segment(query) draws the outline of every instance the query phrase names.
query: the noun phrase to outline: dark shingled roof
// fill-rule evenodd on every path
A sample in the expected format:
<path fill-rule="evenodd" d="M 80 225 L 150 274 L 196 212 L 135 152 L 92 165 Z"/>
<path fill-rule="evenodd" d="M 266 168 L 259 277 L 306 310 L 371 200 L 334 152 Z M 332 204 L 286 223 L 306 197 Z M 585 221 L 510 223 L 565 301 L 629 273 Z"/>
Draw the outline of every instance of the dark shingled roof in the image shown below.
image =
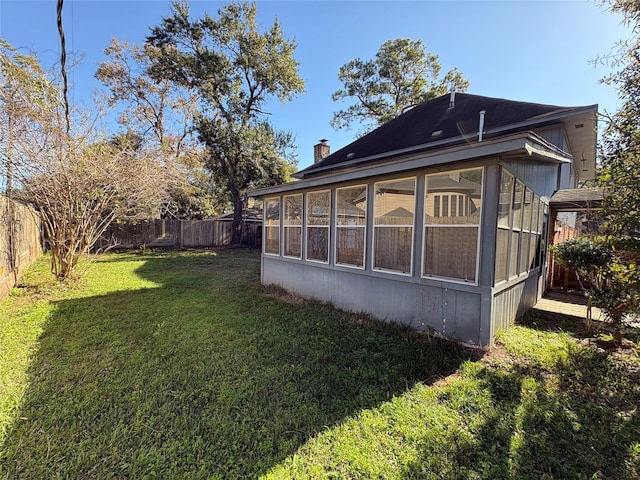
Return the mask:
<path fill-rule="evenodd" d="M 457 139 L 462 143 L 473 137 L 477 138 L 479 123 L 479 112 L 485 110 L 484 130 L 486 139 L 499 134 L 511 133 L 530 129 L 532 125 L 541 126 L 547 122 L 552 123 L 558 115 L 578 110 L 584 107 L 565 107 L 507 100 L 462 93 L 456 93 L 454 107 L 450 108 L 450 93 L 420 104 L 408 111 L 295 175 L 299 179 L 324 170 L 328 167 L 339 168 L 345 162 L 351 163 L 364 158 L 416 147 L 425 149 L 449 147 Z"/>

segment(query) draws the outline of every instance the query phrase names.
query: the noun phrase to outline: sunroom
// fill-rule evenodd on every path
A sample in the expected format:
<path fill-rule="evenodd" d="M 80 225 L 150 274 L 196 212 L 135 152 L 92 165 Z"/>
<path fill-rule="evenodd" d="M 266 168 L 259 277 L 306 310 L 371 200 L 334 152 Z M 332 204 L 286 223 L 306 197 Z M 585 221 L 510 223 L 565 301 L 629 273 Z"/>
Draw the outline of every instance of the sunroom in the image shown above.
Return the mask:
<path fill-rule="evenodd" d="M 579 107 L 554 115 L 560 108 L 460 94 L 453 100 L 441 97 L 419 106 L 299 173 L 299 181 L 253 191 L 264 199 L 262 284 L 275 284 L 304 297 L 330 302 L 339 308 L 360 312 L 477 346 L 491 344 L 498 329 L 508 327 L 516 317 L 535 304 L 543 293 L 549 198 L 564 183 L 570 185 L 593 174 L 585 169 L 577 172 L 567 130 L 577 121 L 595 126 L 595 107 Z M 410 137 L 418 116 L 431 141 L 431 132 L 441 131 L 432 142 L 417 138 L 416 149 L 399 141 L 384 143 L 397 129 Z M 522 110 L 526 128 L 504 129 L 499 120 L 489 121 L 488 111 L 500 111 L 509 118 L 511 110 Z M 483 129 L 473 134 L 460 134 L 471 109 L 476 117 L 481 108 L 487 115 Z M 545 122 L 530 120 L 531 111 L 537 118 L 544 109 Z M 444 134 L 454 124 L 459 130 Z"/>

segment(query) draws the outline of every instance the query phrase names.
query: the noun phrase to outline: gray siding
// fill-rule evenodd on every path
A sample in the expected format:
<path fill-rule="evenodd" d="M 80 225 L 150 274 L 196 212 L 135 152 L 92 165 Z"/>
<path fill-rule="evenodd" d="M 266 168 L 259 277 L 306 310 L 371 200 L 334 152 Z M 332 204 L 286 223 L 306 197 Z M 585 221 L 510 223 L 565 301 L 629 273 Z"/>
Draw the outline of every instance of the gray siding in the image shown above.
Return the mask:
<path fill-rule="evenodd" d="M 462 342 L 476 344 L 488 344 L 487 340 L 481 333 L 481 292 L 477 287 L 473 288 L 461 285 L 456 290 L 456 284 L 433 285 L 412 281 L 399 276 L 365 275 L 361 271 L 344 268 L 338 269 L 294 261 L 289 261 L 263 254 L 262 265 L 262 283 L 266 285 L 277 285 L 303 297 L 329 302 L 338 308 L 350 311 L 367 313 L 380 320 L 391 321 L 422 331 L 430 331 Z"/>
<path fill-rule="evenodd" d="M 565 129 L 563 125 L 557 125 L 550 128 L 539 130 L 534 130 L 535 133 L 546 140 L 550 143 L 567 152 L 571 152 L 570 151 Z"/>
<path fill-rule="evenodd" d="M 508 160 L 510 161 L 500 161 L 503 166 L 537 194 L 541 196 L 551 197 L 558 188 L 558 170 L 559 166 L 557 164 L 543 163 L 536 163 Z"/>
<path fill-rule="evenodd" d="M 519 318 L 529 309 L 535 305 L 541 296 L 539 270 L 534 270 L 528 277 L 501 289 L 494 293 L 492 305 L 492 320 L 491 339 L 500 330 L 506 329 L 513 325 L 515 319 Z"/>

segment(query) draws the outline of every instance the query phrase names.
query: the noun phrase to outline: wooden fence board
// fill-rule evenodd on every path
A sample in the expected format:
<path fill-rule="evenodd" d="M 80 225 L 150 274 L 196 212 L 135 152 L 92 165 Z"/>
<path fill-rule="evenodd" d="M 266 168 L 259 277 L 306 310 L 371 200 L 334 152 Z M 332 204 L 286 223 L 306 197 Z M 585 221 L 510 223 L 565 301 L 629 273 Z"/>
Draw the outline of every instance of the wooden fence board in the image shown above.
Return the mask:
<path fill-rule="evenodd" d="M 191 220 L 157 219 L 159 220 L 130 223 L 115 223 L 106 231 L 101 240 L 94 245 L 94 250 L 103 250 L 109 247 L 113 247 L 126 249 L 147 247 L 176 249 L 189 248 L 211 248 L 231 245 L 231 222 L 218 220 Z M 243 225 L 243 236 L 242 245 L 251 247 L 261 247 L 261 222 L 248 222 Z"/>
<path fill-rule="evenodd" d="M 26 267 L 42 254 L 40 225 L 35 212 L 27 206 L 10 200 L 4 196 L 0 196 L 0 300 L 8 295 L 9 291 L 19 280 Z"/>

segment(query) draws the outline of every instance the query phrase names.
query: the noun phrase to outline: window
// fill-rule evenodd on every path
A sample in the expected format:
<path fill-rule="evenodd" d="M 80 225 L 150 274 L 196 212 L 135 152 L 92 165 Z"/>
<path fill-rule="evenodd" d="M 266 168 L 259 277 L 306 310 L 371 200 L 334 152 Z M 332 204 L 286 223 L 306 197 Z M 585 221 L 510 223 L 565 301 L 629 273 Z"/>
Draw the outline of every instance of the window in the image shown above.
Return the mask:
<path fill-rule="evenodd" d="M 538 224 L 538 231 L 541 233 L 539 242 L 539 246 L 538 251 L 536 257 L 536 266 L 541 266 L 544 262 L 544 258 L 546 254 L 547 225 L 548 221 L 549 208 L 547 204 L 541 201 L 540 206 L 540 212 Z"/>
<path fill-rule="evenodd" d="M 364 267 L 365 230 L 366 224 L 367 196 L 367 189 L 366 185 L 356 186 L 336 189 L 336 197 L 335 222 L 336 228 L 335 251 L 336 264 L 360 267 Z"/>
<path fill-rule="evenodd" d="M 302 209 L 303 199 L 302 194 L 284 196 L 284 255 L 290 257 L 301 258 L 302 216 Z"/>
<path fill-rule="evenodd" d="M 374 226 L 374 236 L 373 269 L 386 270 L 410 274 L 411 270 L 413 245 L 413 229 L 415 210 L 415 197 L 416 177 L 411 178 L 380 182 L 375 183 L 374 214 L 375 219 Z"/>
<path fill-rule="evenodd" d="M 527 261 L 528 269 L 530 270 L 536 268 L 536 254 L 539 247 L 539 238 L 541 234 L 538 230 L 539 210 L 540 198 L 534 193 L 532 194 L 531 217 L 531 222 L 529 238 L 529 249 Z"/>
<path fill-rule="evenodd" d="M 278 255 L 280 252 L 280 199 L 276 197 L 265 199 L 265 240 L 264 251 L 265 253 Z"/>
<path fill-rule="evenodd" d="M 512 200 L 513 220 L 511 234 L 510 254 L 509 263 L 509 278 L 518 274 L 518 263 L 520 252 L 520 246 L 522 222 L 522 203 L 525 187 L 519 180 L 515 180 L 514 193 Z"/>
<path fill-rule="evenodd" d="M 426 175 L 425 210 L 425 230 L 423 252 L 423 275 L 442 277 L 471 282 L 476 282 L 480 216 L 481 212 L 483 169 L 475 169 L 430 175 Z M 457 208 L 451 208 L 452 202 L 456 202 Z"/>
<path fill-rule="evenodd" d="M 307 193 L 306 238 L 306 259 L 328 263 L 329 243 L 330 209 L 330 190 L 318 192 L 311 192 Z"/>
<path fill-rule="evenodd" d="M 495 274 L 495 283 L 507 280 L 509 273 L 509 252 L 511 231 L 512 219 L 511 215 L 512 211 L 512 203 L 514 183 L 514 177 L 507 171 L 502 168 L 500 183 L 496 245 Z"/>
<path fill-rule="evenodd" d="M 496 243 L 495 284 L 531 270 L 540 266 L 541 260 L 541 251 L 545 248 L 543 234 L 544 217 L 546 206 L 539 196 L 514 177 L 507 170 L 502 169 L 501 174 Z"/>
<path fill-rule="evenodd" d="M 522 210 L 522 220 L 520 246 L 519 273 L 524 273 L 529 271 L 534 266 L 529 261 L 530 244 L 531 224 L 533 197 L 533 192 L 529 189 L 525 187 L 524 190 Z"/>

